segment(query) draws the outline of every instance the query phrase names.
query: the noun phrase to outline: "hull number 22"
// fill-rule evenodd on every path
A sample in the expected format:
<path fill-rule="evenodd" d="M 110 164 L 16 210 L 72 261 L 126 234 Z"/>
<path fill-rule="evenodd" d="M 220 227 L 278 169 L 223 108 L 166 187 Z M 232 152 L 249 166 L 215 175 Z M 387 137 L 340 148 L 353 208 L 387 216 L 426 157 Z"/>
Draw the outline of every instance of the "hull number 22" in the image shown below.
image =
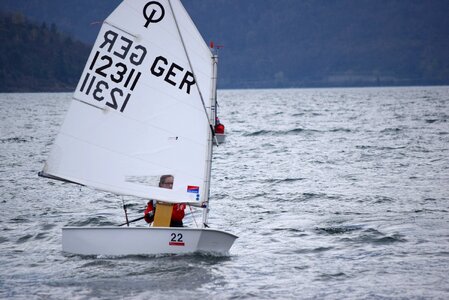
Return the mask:
<path fill-rule="evenodd" d="M 185 246 L 185 244 L 183 240 L 183 235 L 180 233 L 171 233 L 171 239 L 169 243 L 170 246 Z"/>

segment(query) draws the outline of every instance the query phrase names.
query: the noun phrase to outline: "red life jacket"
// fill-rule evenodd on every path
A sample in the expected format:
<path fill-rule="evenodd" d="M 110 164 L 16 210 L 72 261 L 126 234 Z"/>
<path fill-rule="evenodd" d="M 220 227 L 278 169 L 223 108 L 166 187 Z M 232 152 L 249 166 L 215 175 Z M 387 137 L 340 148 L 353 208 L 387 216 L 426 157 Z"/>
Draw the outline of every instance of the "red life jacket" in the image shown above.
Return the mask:
<path fill-rule="evenodd" d="M 174 204 L 173 207 L 171 219 L 173 221 L 182 222 L 183 219 L 185 215 L 184 209 L 185 211 L 186 205 L 187 204 Z M 153 202 L 149 201 L 146 208 L 144 212 L 144 218 L 147 223 L 151 223 L 154 219 L 154 215 L 150 217 L 150 216 L 146 215 L 152 212 L 154 213 L 155 208 L 154 210 Z"/>
<path fill-rule="evenodd" d="M 182 222 L 183 219 L 185 215 L 185 213 L 184 211 L 186 207 L 186 204 L 174 204 L 173 207 L 172 215 L 171 220 L 174 221 L 178 222 Z"/>
<path fill-rule="evenodd" d="M 144 212 L 144 218 L 147 223 L 149 223 L 153 222 L 154 218 L 154 210 L 153 201 L 149 201 L 146 208 Z M 153 212 L 153 214 L 152 216 L 146 215 L 150 213 Z"/>

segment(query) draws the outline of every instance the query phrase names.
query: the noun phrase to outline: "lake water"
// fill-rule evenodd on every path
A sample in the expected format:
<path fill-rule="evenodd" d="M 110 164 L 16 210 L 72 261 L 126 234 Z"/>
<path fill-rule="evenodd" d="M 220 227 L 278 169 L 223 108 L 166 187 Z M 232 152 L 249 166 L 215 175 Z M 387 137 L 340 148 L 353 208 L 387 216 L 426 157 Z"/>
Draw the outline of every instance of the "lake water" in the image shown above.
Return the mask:
<path fill-rule="evenodd" d="M 81 257 L 61 252 L 61 227 L 68 225 L 107 225 L 124 222 L 121 200 L 112 195 L 38 177 L 69 104 L 71 94 L 0 94 L 0 196 L 0 299 L 25 299 L 301 299 L 449 299 L 449 87 L 412 87 L 400 88 L 254 90 L 219 91 L 220 115 L 228 134 L 226 143 L 214 149 L 210 227 L 229 231 L 239 236 L 229 255 L 222 257 L 202 255 L 175 256 Z M 128 199 L 130 217 L 139 217 L 145 205 L 145 200 Z"/>

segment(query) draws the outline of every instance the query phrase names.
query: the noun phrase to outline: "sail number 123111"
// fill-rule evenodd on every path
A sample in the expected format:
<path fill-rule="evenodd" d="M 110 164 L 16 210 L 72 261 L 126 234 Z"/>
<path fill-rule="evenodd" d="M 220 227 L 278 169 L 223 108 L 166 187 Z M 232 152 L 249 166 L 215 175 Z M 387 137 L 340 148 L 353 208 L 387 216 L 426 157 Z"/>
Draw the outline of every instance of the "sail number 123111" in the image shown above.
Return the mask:
<path fill-rule="evenodd" d="M 110 79 L 113 83 L 123 85 L 124 88 L 129 89 L 132 93 L 140 77 L 142 72 L 136 72 L 135 68 L 128 69 L 127 65 L 121 62 L 116 63 L 114 64 L 113 59 L 108 55 L 100 55 L 100 51 L 97 51 L 94 56 L 89 68 L 90 72 L 86 72 L 79 91 L 91 96 L 97 101 L 100 102 L 107 98 L 105 105 L 121 112 L 124 111 L 131 95 L 130 93 L 125 93 L 120 87 L 113 87 L 106 81 L 101 78 Z M 116 71 L 111 72 L 112 69 Z M 97 66 L 97 61 L 99 62 Z"/>

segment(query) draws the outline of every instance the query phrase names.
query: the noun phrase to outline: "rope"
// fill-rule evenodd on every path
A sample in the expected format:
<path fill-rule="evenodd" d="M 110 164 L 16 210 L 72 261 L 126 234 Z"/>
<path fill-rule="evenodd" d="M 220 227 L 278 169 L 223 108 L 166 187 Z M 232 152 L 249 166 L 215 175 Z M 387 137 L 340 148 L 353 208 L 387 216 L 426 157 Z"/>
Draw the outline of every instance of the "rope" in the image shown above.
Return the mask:
<path fill-rule="evenodd" d="M 198 225 L 194 214 L 192 208 L 190 204 L 188 204 L 192 217 L 197 228 L 198 228 Z"/>

